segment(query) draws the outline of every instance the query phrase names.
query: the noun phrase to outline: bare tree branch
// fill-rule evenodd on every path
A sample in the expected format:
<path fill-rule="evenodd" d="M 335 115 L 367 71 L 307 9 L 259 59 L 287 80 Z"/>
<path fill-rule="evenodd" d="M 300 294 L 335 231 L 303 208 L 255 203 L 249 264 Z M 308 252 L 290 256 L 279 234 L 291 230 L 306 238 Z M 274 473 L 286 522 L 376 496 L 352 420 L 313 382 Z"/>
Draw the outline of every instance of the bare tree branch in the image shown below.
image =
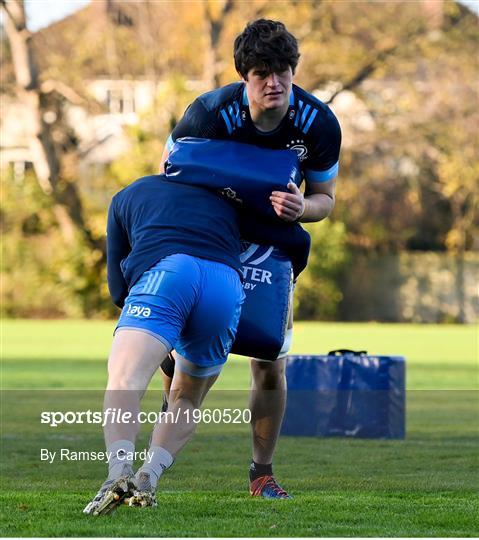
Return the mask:
<path fill-rule="evenodd" d="M 369 77 L 378 69 L 382 66 L 387 59 L 395 54 L 401 48 L 401 44 L 397 44 L 388 48 L 378 52 L 375 57 L 363 66 L 359 68 L 357 72 L 346 82 L 335 91 L 332 94 L 326 102 L 328 104 L 332 102 L 338 94 L 345 90 L 353 90 L 358 87 L 361 83 Z"/>
<path fill-rule="evenodd" d="M 357 72 L 336 91 L 332 94 L 326 102 L 328 104 L 332 102 L 338 94 L 344 90 L 353 90 L 358 87 L 361 83 L 369 77 L 378 69 L 383 66 L 388 59 L 400 53 L 405 49 L 411 46 L 414 40 L 426 34 L 431 29 L 428 27 L 417 27 L 407 34 L 401 37 L 401 41 L 389 47 L 377 52 L 374 58 L 359 68 Z M 449 28 L 451 28 L 459 23 L 459 20 L 449 20 Z M 313 87 L 318 86 L 324 82 L 319 80 L 315 83 L 313 83 Z"/>

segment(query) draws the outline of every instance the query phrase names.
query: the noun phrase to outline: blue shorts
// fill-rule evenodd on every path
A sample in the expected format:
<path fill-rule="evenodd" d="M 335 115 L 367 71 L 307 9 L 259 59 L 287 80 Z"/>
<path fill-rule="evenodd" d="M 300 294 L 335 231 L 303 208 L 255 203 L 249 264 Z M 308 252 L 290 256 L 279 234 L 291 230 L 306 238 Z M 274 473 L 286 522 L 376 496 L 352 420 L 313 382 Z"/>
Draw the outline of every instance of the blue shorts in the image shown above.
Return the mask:
<path fill-rule="evenodd" d="M 143 331 L 157 338 L 170 350 L 174 348 L 180 354 L 200 369 L 193 373 L 197 376 L 209 376 L 219 373 L 228 355 L 235 337 L 244 296 L 243 288 L 238 272 L 225 264 L 182 254 L 175 254 L 164 258 L 142 275 L 129 292 L 115 331 L 127 328 Z"/>

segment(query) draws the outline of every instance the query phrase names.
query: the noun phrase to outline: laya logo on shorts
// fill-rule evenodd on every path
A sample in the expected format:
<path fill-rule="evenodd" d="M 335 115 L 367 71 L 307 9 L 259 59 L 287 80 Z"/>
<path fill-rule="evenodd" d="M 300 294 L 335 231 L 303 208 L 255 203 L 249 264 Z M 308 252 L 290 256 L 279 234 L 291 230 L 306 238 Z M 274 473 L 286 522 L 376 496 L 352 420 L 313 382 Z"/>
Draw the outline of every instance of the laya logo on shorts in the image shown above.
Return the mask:
<path fill-rule="evenodd" d="M 142 317 L 146 318 L 150 316 L 151 314 L 151 309 L 148 307 L 137 305 L 129 304 L 127 310 L 126 315 L 136 317 Z"/>

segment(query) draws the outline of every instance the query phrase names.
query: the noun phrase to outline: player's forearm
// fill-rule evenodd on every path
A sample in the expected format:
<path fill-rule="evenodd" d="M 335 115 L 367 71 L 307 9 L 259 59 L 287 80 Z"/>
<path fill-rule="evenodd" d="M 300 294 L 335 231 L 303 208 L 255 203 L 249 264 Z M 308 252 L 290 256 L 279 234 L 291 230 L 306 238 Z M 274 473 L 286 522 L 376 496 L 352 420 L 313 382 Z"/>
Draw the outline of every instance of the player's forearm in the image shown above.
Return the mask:
<path fill-rule="evenodd" d="M 110 239 L 107 249 L 107 279 L 110 295 L 113 302 L 117 307 L 122 308 L 124 304 L 125 299 L 128 294 L 128 285 L 121 270 L 121 262 L 125 256 L 121 250 L 118 250 L 118 246 L 113 244 L 111 240 L 111 234 L 108 238 Z"/>
<path fill-rule="evenodd" d="M 331 214 L 335 204 L 335 198 L 329 194 L 319 193 L 314 193 L 304 197 L 305 208 L 302 216 L 299 221 L 302 222 L 315 222 L 323 220 Z"/>
<path fill-rule="evenodd" d="M 125 280 L 121 268 L 121 261 L 123 258 L 122 254 L 109 242 L 107 254 L 107 279 L 110 295 L 113 302 L 117 307 L 122 308 L 124 304 L 125 299 L 128 294 L 128 285 Z"/>
<path fill-rule="evenodd" d="M 122 309 L 126 297 L 128 293 L 128 285 L 126 282 L 121 269 L 121 263 L 127 256 L 131 250 L 128 237 L 121 224 L 121 220 L 117 215 L 117 210 L 115 197 L 109 207 L 107 223 L 107 280 L 110 293 L 113 303 Z"/>
<path fill-rule="evenodd" d="M 128 295 L 128 287 L 125 281 L 120 276 L 112 277 L 110 274 L 108 277 L 108 285 L 110 294 L 112 301 L 115 305 L 121 309 L 123 308 L 125 299 Z"/>

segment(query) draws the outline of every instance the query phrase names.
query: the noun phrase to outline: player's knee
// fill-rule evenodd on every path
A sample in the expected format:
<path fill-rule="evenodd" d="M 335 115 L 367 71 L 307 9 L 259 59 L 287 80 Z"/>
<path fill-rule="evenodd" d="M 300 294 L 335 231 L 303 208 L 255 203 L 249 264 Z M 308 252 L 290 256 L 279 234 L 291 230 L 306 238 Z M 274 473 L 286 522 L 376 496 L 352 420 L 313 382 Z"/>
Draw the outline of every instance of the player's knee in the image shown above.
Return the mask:
<path fill-rule="evenodd" d="M 277 361 L 271 362 L 252 360 L 251 365 L 253 379 L 256 387 L 266 390 L 275 390 L 285 388 L 285 363 L 284 359 L 278 359 Z"/>
<path fill-rule="evenodd" d="M 175 390 L 171 390 L 169 396 L 169 410 L 182 409 L 184 410 L 194 408 L 200 408 L 202 400 L 202 395 L 200 391 L 196 389 L 192 390 L 191 388 L 176 388 Z"/>
<path fill-rule="evenodd" d="M 218 377 L 222 367 L 221 365 L 208 368 L 196 367 L 195 375 L 186 374 L 183 370 L 185 364 L 180 365 L 177 358 L 175 377 L 170 393 L 170 399 L 185 400 L 189 401 L 195 408 L 199 408 L 202 402 Z M 211 375 L 207 374 L 210 370 L 213 374 Z M 172 399 L 171 396 L 176 393 Z M 180 385 L 177 381 L 181 381 Z"/>
<path fill-rule="evenodd" d="M 109 378 L 107 386 L 107 390 L 110 391 L 120 391 L 129 390 L 133 389 L 130 386 L 129 381 L 128 381 L 123 378 L 112 377 L 114 378 Z"/>
<path fill-rule="evenodd" d="M 147 383 L 144 378 L 141 374 L 131 373 L 110 373 L 109 375 L 107 388 L 108 390 L 139 391 L 145 390 Z"/>

